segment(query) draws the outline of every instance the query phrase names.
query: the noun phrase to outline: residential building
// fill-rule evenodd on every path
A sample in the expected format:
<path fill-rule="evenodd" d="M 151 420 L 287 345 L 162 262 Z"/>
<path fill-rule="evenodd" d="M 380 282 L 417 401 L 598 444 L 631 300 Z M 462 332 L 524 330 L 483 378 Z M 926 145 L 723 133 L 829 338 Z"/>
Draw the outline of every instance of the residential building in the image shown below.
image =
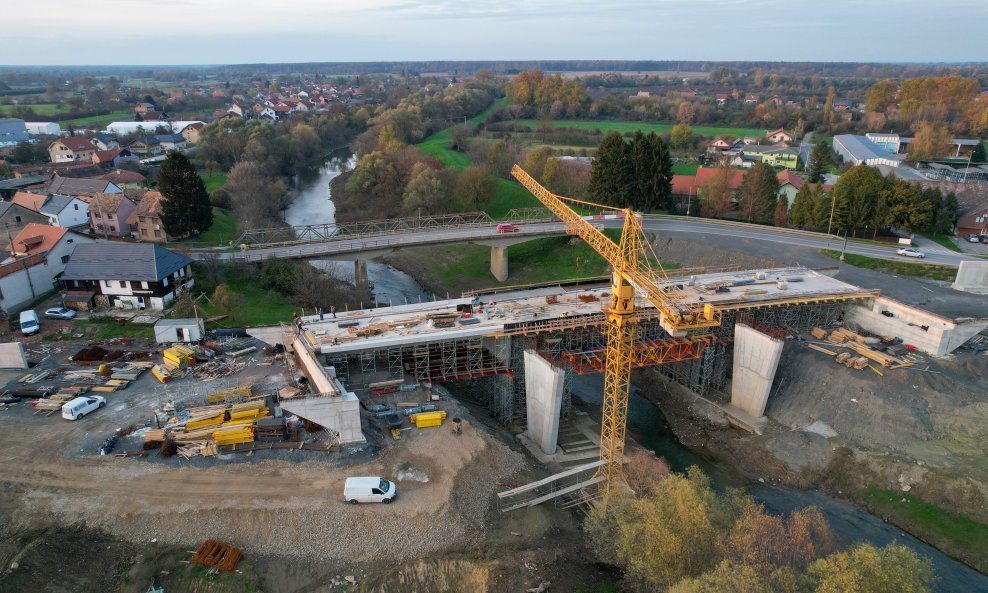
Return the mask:
<path fill-rule="evenodd" d="M 130 235 L 132 230 L 127 221 L 136 208 L 136 204 L 121 194 L 112 194 L 103 193 L 94 195 L 90 202 L 90 223 L 94 232 L 104 237 L 108 236 L 125 237 Z"/>
<path fill-rule="evenodd" d="M 119 169 L 115 169 L 95 178 L 97 179 L 110 181 L 120 188 L 139 188 L 144 186 L 147 182 L 147 178 L 141 174 L 134 171 Z"/>
<path fill-rule="evenodd" d="M 148 191 L 144 195 L 127 221 L 133 230 L 135 237 L 143 241 L 154 242 L 165 242 L 173 239 L 164 230 L 160 217 L 163 198 L 162 193 L 155 191 Z"/>
<path fill-rule="evenodd" d="M 107 133 L 96 133 L 90 141 L 101 151 L 106 151 L 119 148 L 119 143 L 115 137 Z"/>
<path fill-rule="evenodd" d="M 36 174 L 23 174 L 11 179 L 0 180 L 0 198 L 7 200 L 11 199 L 14 194 L 19 191 L 34 190 L 43 190 L 45 185 L 49 183 L 50 179 L 44 175 Z"/>
<path fill-rule="evenodd" d="M 797 169 L 799 152 L 797 149 L 786 147 L 764 152 L 762 155 L 762 162 L 766 163 L 774 167 L 779 167 L 789 169 Z"/>
<path fill-rule="evenodd" d="M 142 156 L 152 156 L 161 154 L 162 148 L 156 137 L 145 137 L 141 138 L 137 138 L 127 145 L 127 148 L 134 154 Z"/>
<path fill-rule="evenodd" d="M 804 183 L 804 179 L 792 171 L 788 169 L 777 174 L 777 179 L 779 183 L 779 189 L 777 195 L 780 199 L 784 197 L 787 201 L 789 206 L 791 207 L 797 193 L 802 187 Z"/>
<path fill-rule="evenodd" d="M 47 224 L 59 227 L 68 228 L 88 224 L 89 218 L 88 214 L 89 204 L 77 197 L 62 195 L 46 195 L 23 192 L 18 192 L 13 199 L 14 204 L 44 216 Z"/>
<path fill-rule="evenodd" d="M 186 141 L 184 136 L 178 132 L 174 134 L 168 134 L 156 135 L 154 139 L 158 144 L 162 151 L 176 150 L 186 148 Z"/>
<path fill-rule="evenodd" d="M 97 149 L 90 141 L 83 137 L 77 136 L 70 136 L 54 141 L 48 148 L 50 159 L 52 163 L 63 163 L 81 161 L 91 161 L 93 156 Z"/>
<path fill-rule="evenodd" d="M 24 120 L 12 118 L 0 118 L 0 148 L 5 147 L 12 147 L 29 140 L 29 135 L 28 135 Z"/>
<path fill-rule="evenodd" d="M 32 302 L 42 295 L 54 289 L 58 278 L 63 272 L 72 252 L 77 246 L 94 242 L 90 238 L 64 229 L 43 224 L 31 223 L 14 237 L 12 243 L 6 247 L 14 256 L 7 259 L 0 264 L 0 308 L 7 312 L 16 311 Z"/>
<path fill-rule="evenodd" d="M 788 132 L 785 131 L 784 128 L 780 128 L 768 133 L 766 136 L 769 142 L 774 144 L 782 142 L 791 143 L 794 141 L 794 136 Z"/>
<path fill-rule="evenodd" d="M 182 129 L 181 134 L 185 139 L 186 143 L 189 145 L 194 145 L 198 143 L 200 133 L 205 124 L 201 122 L 197 122 L 189 125 Z"/>
<path fill-rule="evenodd" d="M 135 106 L 134 111 L 139 114 L 145 114 L 156 110 L 156 106 L 152 103 L 142 102 L 138 102 Z"/>
<path fill-rule="evenodd" d="M 795 148 L 760 145 L 745 145 L 740 151 L 729 163 L 733 166 L 748 168 L 758 162 L 763 162 L 772 166 L 790 169 L 795 169 L 798 164 L 799 151 Z"/>
<path fill-rule="evenodd" d="M 898 167 L 905 161 L 902 155 L 891 154 L 864 136 L 847 134 L 834 136 L 832 145 L 834 150 L 844 162 L 848 162 L 854 165 L 865 164 L 873 166 L 880 165 L 886 165 L 892 167 Z"/>
<path fill-rule="evenodd" d="M 73 196 L 83 196 L 87 197 L 102 193 L 117 194 L 123 191 L 111 181 L 100 179 L 62 177 L 56 175 L 45 187 L 45 194 L 57 194 Z"/>
<path fill-rule="evenodd" d="M 988 206 L 982 206 L 982 207 L 971 210 L 959 218 L 955 226 L 955 234 L 959 237 L 965 238 L 968 235 L 974 234 L 983 237 L 988 237 Z"/>
<path fill-rule="evenodd" d="M 123 163 L 131 162 L 132 163 L 139 163 L 140 159 L 128 149 L 119 147 L 109 150 L 96 152 L 93 157 L 93 164 L 103 167 L 119 169 Z"/>
<path fill-rule="evenodd" d="M 682 211 L 688 211 L 691 215 L 699 212 L 697 199 L 702 188 L 709 183 L 718 175 L 720 167 L 698 167 L 696 175 L 674 175 L 672 181 L 672 194 L 678 203 L 678 208 Z M 729 188 L 733 195 L 737 192 L 746 175 L 747 171 L 731 168 L 728 182 Z"/>
<path fill-rule="evenodd" d="M 65 305 L 75 308 L 93 303 L 102 306 L 121 308 L 143 308 L 164 309 L 181 293 L 194 285 L 191 269 L 192 259 L 152 243 L 101 242 L 77 246 L 62 276 L 67 292 L 64 299 Z"/>
<path fill-rule="evenodd" d="M 40 213 L 24 207 L 14 202 L 0 201 L 0 228 L 3 232 L 3 238 L 9 240 L 18 233 L 30 223 L 46 224 L 49 219 Z"/>

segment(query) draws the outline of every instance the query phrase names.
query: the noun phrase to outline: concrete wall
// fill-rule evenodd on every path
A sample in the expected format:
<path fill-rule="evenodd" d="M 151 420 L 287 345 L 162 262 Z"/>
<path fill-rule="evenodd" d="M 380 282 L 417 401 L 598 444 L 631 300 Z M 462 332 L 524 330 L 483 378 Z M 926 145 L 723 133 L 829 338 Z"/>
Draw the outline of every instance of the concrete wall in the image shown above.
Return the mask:
<path fill-rule="evenodd" d="M 361 443 L 366 441 L 361 429 L 360 410 L 360 404 L 358 398 L 351 392 L 338 397 L 328 396 L 316 396 L 285 400 L 281 402 L 282 409 L 331 430 L 338 432 L 342 443 Z"/>
<path fill-rule="evenodd" d="M 327 373 L 307 342 L 303 334 L 294 338 L 291 345 L 300 369 L 310 382 L 311 392 L 315 393 L 339 396 L 341 391 Z"/>
<path fill-rule="evenodd" d="M 527 418 L 527 436 L 538 445 L 547 454 L 552 454 L 556 451 L 564 380 L 564 369 L 555 366 L 532 350 L 526 350 L 524 354 Z"/>
<path fill-rule="evenodd" d="M 763 416 L 783 347 L 783 341 L 764 334 L 744 324 L 736 324 L 735 331 L 734 358 L 732 384 L 732 405 L 756 418 Z"/>
<path fill-rule="evenodd" d="M 28 369 L 28 364 L 25 352 L 23 346 L 20 342 L 12 342 L 0 344 L 0 369 Z"/>
<path fill-rule="evenodd" d="M 963 261 L 960 264 L 955 282 L 952 284 L 952 288 L 956 290 L 981 294 L 988 294 L 988 261 Z M 988 304 L 986 304 L 986 310 L 988 310 Z"/>
<path fill-rule="evenodd" d="M 988 326 L 988 319 L 953 320 L 894 300 L 887 297 L 878 297 L 870 304 L 851 304 L 845 310 L 844 321 L 857 325 L 867 331 L 880 336 L 900 338 L 904 343 L 915 346 L 919 351 L 935 356 L 945 356 Z"/>

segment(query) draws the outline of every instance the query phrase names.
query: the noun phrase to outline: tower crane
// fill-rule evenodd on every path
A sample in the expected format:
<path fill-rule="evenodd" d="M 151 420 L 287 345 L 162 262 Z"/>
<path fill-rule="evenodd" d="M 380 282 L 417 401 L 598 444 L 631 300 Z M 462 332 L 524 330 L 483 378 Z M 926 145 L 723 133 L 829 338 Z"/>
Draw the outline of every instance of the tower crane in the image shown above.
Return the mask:
<path fill-rule="evenodd" d="M 611 299 L 605 309 L 606 317 L 605 329 L 606 345 L 604 394 L 602 412 L 600 459 L 605 462 L 599 469 L 605 479 L 605 487 L 609 489 L 621 481 L 631 369 L 636 357 L 634 329 L 638 319 L 635 303 L 636 294 L 642 296 L 657 310 L 661 327 L 673 338 L 687 338 L 706 328 L 718 327 L 722 320 L 720 311 L 708 303 L 701 306 L 687 303 L 682 290 L 672 283 L 662 284 L 668 278 L 648 246 L 642 227 L 641 216 L 629 209 L 617 208 L 556 195 L 552 193 L 516 164 L 512 169 L 512 175 L 554 215 L 564 222 L 567 233 L 578 236 L 606 260 L 611 266 Z M 616 211 L 623 219 L 622 233 L 618 244 L 566 203 Z M 658 272 L 649 264 L 653 258 L 659 266 Z"/>

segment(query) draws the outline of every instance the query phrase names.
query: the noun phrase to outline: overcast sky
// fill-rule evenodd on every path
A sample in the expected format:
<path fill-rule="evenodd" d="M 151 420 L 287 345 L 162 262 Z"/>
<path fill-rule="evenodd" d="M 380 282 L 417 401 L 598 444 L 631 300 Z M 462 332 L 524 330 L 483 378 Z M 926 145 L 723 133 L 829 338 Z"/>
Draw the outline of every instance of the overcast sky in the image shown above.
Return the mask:
<path fill-rule="evenodd" d="M 3 7 L 4 35 L 0 37 L 0 63 L 7 65 L 67 64 L 220 64 L 225 63 L 444 60 L 613 59 L 903 62 L 988 61 L 988 0 L 572 0 L 93 0 L 53 3 L 40 0 L 6 0 Z"/>

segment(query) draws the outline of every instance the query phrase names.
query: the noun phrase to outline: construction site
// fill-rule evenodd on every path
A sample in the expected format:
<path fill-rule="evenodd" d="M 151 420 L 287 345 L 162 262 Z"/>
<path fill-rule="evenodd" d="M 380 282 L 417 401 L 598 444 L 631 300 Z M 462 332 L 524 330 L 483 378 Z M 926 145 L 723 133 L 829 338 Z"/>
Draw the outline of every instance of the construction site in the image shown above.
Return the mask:
<path fill-rule="evenodd" d="M 44 559 L 64 556 L 68 546 L 111 549 L 117 559 L 98 574 L 80 564 L 76 590 L 146 591 L 157 583 L 167 590 L 191 590 L 194 566 L 231 580 L 215 591 L 244 590 L 262 583 L 265 591 L 575 590 L 600 580 L 599 568 L 586 561 L 580 517 L 623 485 L 624 450 L 651 450 L 647 432 L 630 433 L 629 400 L 636 388 L 662 408 L 678 440 L 698 451 L 741 458 L 737 481 L 761 479 L 804 488 L 820 485 L 840 446 L 857 450 L 896 488 L 951 499 L 953 490 L 934 491 L 933 483 L 951 484 L 988 473 L 978 447 L 981 387 L 988 318 L 950 318 L 838 279 L 836 268 L 782 267 L 662 269 L 632 212 L 623 212 L 623 237 L 616 243 L 516 167 L 515 176 L 578 236 L 605 257 L 614 271 L 608 282 L 517 287 L 413 304 L 304 315 L 274 327 L 246 328 L 186 345 L 128 340 L 4 345 L 6 391 L 0 414 L 0 465 L 7 499 L 0 507 L 9 534 L 0 547 L 8 581 L 25 590 L 45 582 Z M 398 484 L 400 494 L 391 505 L 348 505 L 342 494 L 348 476 L 381 476 Z M 71 423 L 58 416 L 65 402 L 100 394 L 106 406 Z M 594 374 L 604 378 L 596 390 L 601 405 L 580 396 Z M 955 468 L 978 458 L 961 477 Z"/>

